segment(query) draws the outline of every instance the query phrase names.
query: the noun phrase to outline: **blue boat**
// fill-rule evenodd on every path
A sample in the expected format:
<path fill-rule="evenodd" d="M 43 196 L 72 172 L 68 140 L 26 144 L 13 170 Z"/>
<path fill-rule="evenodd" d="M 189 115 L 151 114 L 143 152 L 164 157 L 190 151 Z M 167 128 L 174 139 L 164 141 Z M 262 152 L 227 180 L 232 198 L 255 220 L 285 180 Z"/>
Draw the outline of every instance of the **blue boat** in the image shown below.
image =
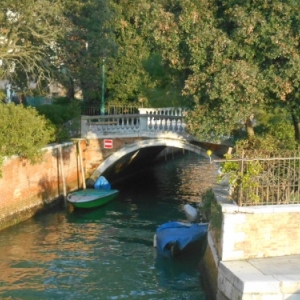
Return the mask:
<path fill-rule="evenodd" d="M 207 235 L 208 223 L 186 223 L 174 221 L 165 223 L 158 227 L 154 239 L 154 246 L 157 247 L 158 252 L 164 256 L 171 258 L 180 254 L 193 245 L 198 242 L 202 242 Z"/>

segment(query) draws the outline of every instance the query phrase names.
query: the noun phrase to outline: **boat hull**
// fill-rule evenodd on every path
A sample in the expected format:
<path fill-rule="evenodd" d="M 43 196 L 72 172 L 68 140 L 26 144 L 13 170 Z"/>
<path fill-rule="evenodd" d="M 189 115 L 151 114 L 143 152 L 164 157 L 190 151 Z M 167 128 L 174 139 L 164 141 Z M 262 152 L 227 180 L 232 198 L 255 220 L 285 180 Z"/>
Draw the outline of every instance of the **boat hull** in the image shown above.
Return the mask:
<path fill-rule="evenodd" d="M 120 191 L 116 190 L 102 190 L 90 189 L 86 189 L 84 190 L 76 191 L 69 194 L 68 194 L 67 198 L 68 202 L 78 208 L 93 208 L 105 205 L 106 204 L 116 198 Z"/>

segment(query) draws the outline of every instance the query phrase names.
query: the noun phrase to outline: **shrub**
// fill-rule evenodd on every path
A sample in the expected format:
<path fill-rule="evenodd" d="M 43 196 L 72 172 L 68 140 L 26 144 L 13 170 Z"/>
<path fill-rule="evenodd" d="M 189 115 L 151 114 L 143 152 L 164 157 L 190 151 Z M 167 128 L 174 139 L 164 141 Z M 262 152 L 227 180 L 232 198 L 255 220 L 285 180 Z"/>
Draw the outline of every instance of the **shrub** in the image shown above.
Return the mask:
<path fill-rule="evenodd" d="M 57 142 L 68 140 L 73 136 L 78 134 L 80 128 L 81 102 L 77 100 L 70 101 L 63 98 L 59 98 L 53 101 L 55 102 L 51 105 L 43 105 L 36 108 L 39 113 L 44 116 L 52 123 L 55 128 L 55 136 L 54 141 Z"/>
<path fill-rule="evenodd" d="M 278 123 L 277 132 L 275 132 L 275 129 L 269 133 L 249 139 L 241 140 L 236 143 L 232 154 L 225 155 L 226 161 L 221 164 L 221 173 L 218 179 L 221 180 L 225 177 L 228 181 L 232 191 L 232 196 L 238 203 L 240 199 L 237 187 L 241 188 L 239 192 L 246 194 L 248 199 L 251 199 L 252 203 L 257 203 L 261 200 L 259 195 L 257 193 L 259 186 L 258 178 L 266 175 L 271 176 L 272 172 L 269 173 L 267 164 L 262 165 L 258 158 L 262 159 L 272 157 L 290 157 L 295 155 L 296 143 L 292 136 L 286 133 L 291 133 L 289 123 L 285 123 Z M 237 160 L 243 158 L 248 159 L 243 164 Z M 276 182 L 281 180 L 279 174 L 276 178 Z"/>
<path fill-rule="evenodd" d="M 6 94 L 4 90 L 0 89 L 0 102 L 1 102 L 5 103 L 6 101 Z"/>
<path fill-rule="evenodd" d="M 28 159 L 32 162 L 38 161 L 42 154 L 41 149 L 53 140 L 54 129 L 52 125 L 47 121 L 45 117 L 39 115 L 37 111 L 33 108 L 25 108 L 23 105 L 7 104 L 0 103 L 0 158 L 2 163 L 3 157 L 8 156 L 17 155 Z"/>

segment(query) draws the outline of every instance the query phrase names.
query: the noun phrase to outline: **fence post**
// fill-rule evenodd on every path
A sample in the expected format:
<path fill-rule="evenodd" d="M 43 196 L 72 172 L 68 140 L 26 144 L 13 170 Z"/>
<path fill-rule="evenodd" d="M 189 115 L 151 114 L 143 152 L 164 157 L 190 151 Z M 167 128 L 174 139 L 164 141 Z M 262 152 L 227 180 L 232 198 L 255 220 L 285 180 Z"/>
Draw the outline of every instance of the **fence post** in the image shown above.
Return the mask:
<path fill-rule="evenodd" d="M 238 201 L 239 205 L 242 205 L 243 203 L 243 191 L 242 180 L 239 185 L 239 197 Z M 240 166 L 240 170 L 241 178 L 243 177 L 244 167 L 244 151 L 242 151 L 242 158 Z"/>

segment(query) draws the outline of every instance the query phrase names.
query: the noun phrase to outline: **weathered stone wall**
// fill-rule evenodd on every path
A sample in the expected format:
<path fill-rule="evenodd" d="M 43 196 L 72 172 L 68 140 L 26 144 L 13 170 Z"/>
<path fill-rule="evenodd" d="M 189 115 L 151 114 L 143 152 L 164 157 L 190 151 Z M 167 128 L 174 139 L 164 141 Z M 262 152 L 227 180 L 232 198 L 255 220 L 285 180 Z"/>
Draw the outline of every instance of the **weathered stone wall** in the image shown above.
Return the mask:
<path fill-rule="evenodd" d="M 223 218 L 222 251 L 221 256 L 223 261 L 248 259 L 253 258 L 272 257 L 288 255 L 300 254 L 300 243 L 296 242 L 300 240 L 300 205 L 283 205 L 279 206 L 263 206 L 243 208 L 239 207 L 223 208 Z"/>
<path fill-rule="evenodd" d="M 61 144 L 53 144 L 43 149 L 45 152 L 42 161 L 33 165 L 28 161 L 15 156 L 6 159 L 2 168 L 2 176 L 0 179 L 0 230 L 29 218 L 41 210 L 62 200 L 64 195 L 64 189 L 67 192 L 82 188 L 83 184 L 83 178 L 88 178 L 91 173 L 98 167 L 101 162 L 114 152 L 121 148 L 127 143 L 132 143 L 135 139 L 128 138 L 126 139 L 113 139 L 113 149 L 104 149 L 103 143 L 103 139 L 95 139 L 89 140 L 79 139 L 72 142 Z M 79 151 L 78 145 L 80 145 L 84 172 L 84 177 L 82 176 Z M 58 150 L 61 147 L 61 160 Z"/>
<path fill-rule="evenodd" d="M 62 174 L 59 162 L 58 145 L 54 145 L 43 149 L 45 153 L 41 162 L 33 164 L 26 160 L 16 156 L 6 159 L 2 168 L 2 178 L 0 178 L 0 229 L 4 228 L 31 217 L 39 210 L 49 205 L 63 195 Z M 78 174 L 79 170 L 77 161 L 76 148 L 71 142 L 62 146 L 62 162 L 66 183 L 66 188 L 69 190 L 74 189 L 79 187 L 78 180 Z"/>
<path fill-rule="evenodd" d="M 221 243 L 215 240 L 217 238 L 212 234 L 219 259 L 223 261 L 242 260 L 254 258 L 273 257 L 289 255 L 300 254 L 300 244 L 293 241 L 300 241 L 300 205 L 280 205 L 258 206 L 240 207 L 229 197 L 228 188 L 224 185 L 214 186 L 214 192 L 216 200 L 221 207 L 222 215 L 222 225 L 219 239 Z"/>

